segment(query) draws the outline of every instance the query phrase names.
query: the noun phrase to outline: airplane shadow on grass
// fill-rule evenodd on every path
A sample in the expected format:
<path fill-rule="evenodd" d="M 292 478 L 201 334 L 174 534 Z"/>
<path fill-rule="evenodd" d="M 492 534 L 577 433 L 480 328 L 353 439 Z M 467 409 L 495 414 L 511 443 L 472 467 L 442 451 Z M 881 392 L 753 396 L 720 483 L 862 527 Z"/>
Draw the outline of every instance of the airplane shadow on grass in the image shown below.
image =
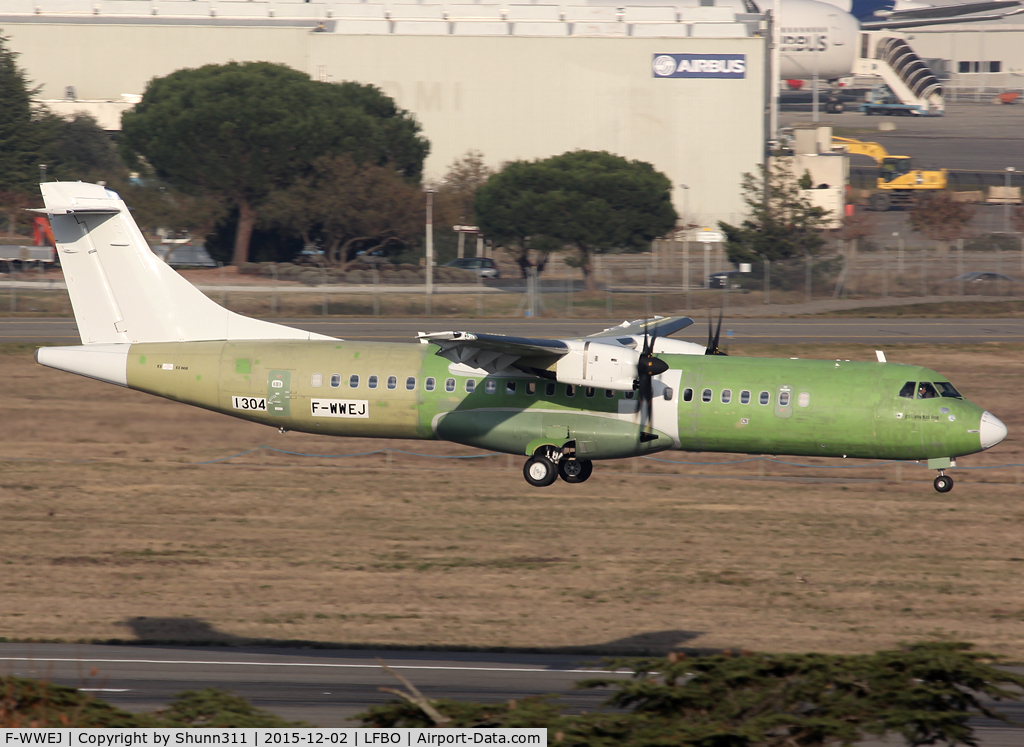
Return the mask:
<path fill-rule="evenodd" d="M 494 647 L 373 644 L 276 638 L 248 638 L 220 631 L 206 621 L 194 618 L 156 617 L 139 616 L 127 619 L 122 624 L 133 633 L 135 639 L 115 639 L 107 642 L 112 644 L 133 645 L 214 646 L 237 647 L 372 650 L 388 650 L 493 653 L 525 653 L 612 656 L 663 656 L 673 651 L 691 654 L 704 654 L 717 653 L 718 649 L 692 647 L 685 645 L 702 635 L 701 631 L 667 630 L 646 632 L 609 641 L 567 646 L 539 647 Z"/>

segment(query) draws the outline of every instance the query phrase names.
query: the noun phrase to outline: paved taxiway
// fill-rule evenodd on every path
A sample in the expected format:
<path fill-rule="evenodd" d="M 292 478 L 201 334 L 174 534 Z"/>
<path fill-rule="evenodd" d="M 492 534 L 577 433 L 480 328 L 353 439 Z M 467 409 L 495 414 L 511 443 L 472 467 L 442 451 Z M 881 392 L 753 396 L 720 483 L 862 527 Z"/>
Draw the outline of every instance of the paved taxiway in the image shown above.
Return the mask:
<path fill-rule="evenodd" d="M 597 662 L 597 657 L 564 655 L 463 653 L 199 647 L 119 646 L 0 643 L 0 673 L 44 678 L 56 683 L 89 689 L 99 697 L 123 709 L 135 712 L 153 710 L 167 703 L 175 692 L 213 686 L 235 692 L 259 707 L 289 719 L 302 720 L 316 727 L 353 726 L 346 718 L 375 704 L 387 702 L 393 697 L 378 691 L 378 687 L 399 687 L 399 683 L 375 662 L 379 658 L 412 682 L 429 698 L 445 697 L 482 702 L 499 702 L 537 694 L 559 693 L 572 709 L 593 711 L 611 690 L 572 691 L 575 681 L 608 673 L 583 667 Z M 976 722 L 981 747 L 1018 747 L 1024 743 L 1024 730 L 981 718 Z M 1017 722 L 1024 720 L 1024 703 L 1008 703 L 997 706 Z"/>
<path fill-rule="evenodd" d="M 1011 318 L 999 319 L 843 319 L 732 319 L 723 324 L 723 341 L 729 344 L 760 343 L 776 344 L 833 343 L 894 344 L 900 343 L 965 344 L 981 342 L 1024 342 L 1024 320 Z M 565 319 L 518 319 L 335 318 L 313 319 L 274 319 L 280 323 L 346 339 L 412 342 L 418 331 L 461 330 L 549 338 L 559 338 L 591 334 L 623 320 Z M 0 343 L 16 342 L 61 345 L 81 344 L 74 321 L 69 318 L 0 318 Z M 698 319 L 692 327 L 674 335 L 679 338 L 703 343 L 707 336 L 707 322 Z"/>

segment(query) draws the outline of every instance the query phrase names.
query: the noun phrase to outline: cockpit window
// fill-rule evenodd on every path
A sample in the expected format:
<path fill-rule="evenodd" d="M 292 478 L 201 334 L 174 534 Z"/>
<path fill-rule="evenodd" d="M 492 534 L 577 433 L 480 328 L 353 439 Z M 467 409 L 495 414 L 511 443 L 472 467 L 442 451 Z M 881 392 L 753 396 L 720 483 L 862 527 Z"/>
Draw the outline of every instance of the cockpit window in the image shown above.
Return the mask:
<path fill-rule="evenodd" d="M 899 393 L 900 397 L 909 399 L 913 399 L 915 394 L 916 382 L 911 381 L 905 383 Z"/>
<path fill-rule="evenodd" d="M 942 397 L 961 399 L 964 397 L 948 382 L 935 382 L 935 384 Z"/>
<path fill-rule="evenodd" d="M 928 382 L 921 382 L 918 387 L 917 399 L 923 399 L 938 398 L 939 395 L 934 386 Z"/>

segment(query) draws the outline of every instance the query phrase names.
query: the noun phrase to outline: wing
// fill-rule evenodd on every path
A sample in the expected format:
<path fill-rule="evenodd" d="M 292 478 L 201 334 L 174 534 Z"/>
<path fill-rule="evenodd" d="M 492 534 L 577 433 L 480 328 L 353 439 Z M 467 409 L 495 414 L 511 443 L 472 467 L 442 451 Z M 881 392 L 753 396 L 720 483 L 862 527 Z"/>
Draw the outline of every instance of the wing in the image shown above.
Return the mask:
<path fill-rule="evenodd" d="M 1018 0 L 990 0 L 983 2 L 938 6 L 929 6 L 884 12 L 876 12 L 874 18 L 868 17 L 861 21 L 861 28 L 865 30 L 909 28 L 921 26 L 976 22 L 994 20 L 1024 12 L 1024 8 Z"/>
<path fill-rule="evenodd" d="M 517 337 L 492 334 L 451 331 L 450 332 L 420 333 L 418 337 L 422 343 L 436 343 L 440 348 L 437 354 L 453 362 L 480 369 L 492 374 L 510 367 L 537 369 L 546 369 L 570 351 L 570 346 L 565 341 Z"/>
<path fill-rule="evenodd" d="M 511 367 L 538 375 L 550 376 L 563 358 L 572 353 L 581 354 L 585 350 L 599 344 L 614 350 L 637 347 L 637 343 L 633 336 L 642 336 L 646 333 L 652 337 L 665 337 L 694 323 L 689 317 L 655 317 L 651 319 L 628 322 L 581 339 L 555 340 L 458 331 L 419 333 L 420 342 L 437 344 L 440 349 L 437 354 L 453 362 L 483 370 L 491 374 Z M 616 338 L 631 338 L 626 340 Z"/>
<path fill-rule="evenodd" d="M 645 333 L 653 337 L 663 337 L 668 336 L 691 325 L 695 322 L 689 317 L 656 317 L 628 322 L 624 321 L 621 325 L 606 329 L 598 333 L 588 335 L 587 338 L 604 338 L 618 336 L 644 335 Z"/>

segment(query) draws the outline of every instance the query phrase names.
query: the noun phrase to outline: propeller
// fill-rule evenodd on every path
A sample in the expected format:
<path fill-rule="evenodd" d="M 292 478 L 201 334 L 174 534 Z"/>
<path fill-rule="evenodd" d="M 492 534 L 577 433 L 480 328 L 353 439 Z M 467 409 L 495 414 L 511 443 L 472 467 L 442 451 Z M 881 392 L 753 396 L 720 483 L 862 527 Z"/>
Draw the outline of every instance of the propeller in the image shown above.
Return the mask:
<path fill-rule="evenodd" d="M 649 324 L 645 324 L 644 343 L 637 366 L 638 374 L 638 384 L 639 408 L 645 424 L 644 429 L 640 436 L 641 443 L 654 440 L 658 437 L 652 433 L 653 399 L 653 377 L 667 371 L 669 367 L 664 361 L 654 356 L 653 352 L 654 344 L 657 338 L 657 330 L 654 335 L 649 335 Z"/>
<path fill-rule="evenodd" d="M 709 314 L 709 319 L 708 342 L 706 348 L 705 355 L 729 355 L 719 347 L 719 343 L 723 317 L 723 311 L 721 308 L 717 327 L 712 335 L 712 319 Z"/>

